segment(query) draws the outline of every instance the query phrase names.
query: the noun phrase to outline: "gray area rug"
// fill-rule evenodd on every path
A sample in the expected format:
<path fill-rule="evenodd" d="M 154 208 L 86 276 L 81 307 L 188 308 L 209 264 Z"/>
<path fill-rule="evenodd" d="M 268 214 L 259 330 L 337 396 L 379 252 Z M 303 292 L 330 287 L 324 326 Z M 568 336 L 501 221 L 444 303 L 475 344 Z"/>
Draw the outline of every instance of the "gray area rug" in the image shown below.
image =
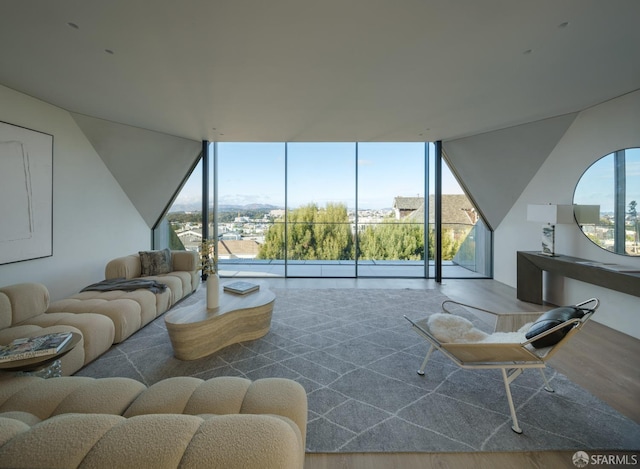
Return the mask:
<path fill-rule="evenodd" d="M 193 361 L 181 361 L 174 358 L 162 316 L 76 374 L 82 376 L 101 377 L 126 376 L 150 385 L 164 378 L 176 376 L 193 376 L 205 379 L 217 376 L 240 376 L 252 379 L 267 377 L 284 377 L 299 381 L 307 391 L 309 403 L 307 446 L 308 452 L 437 452 L 537 450 L 638 450 L 640 446 L 640 426 L 622 415 L 559 373 L 547 367 L 546 374 L 556 393 L 545 392 L 539 370 L 528 370 L 511 385 L 519 421 L 524 433 L 519 436 L 513 432 L 503 383 L 499 370 L 463 370 L 437 352 L 432 356 L 424 377 L 416 374 L 429 345 L 413 331 L 403 315 L 417 320 L 439 310 L 446 297 L 432 290 L 326 289 L 275 289 L 277 296 L 270 333 L 258 340 L 234 345 L 208 357 Z M 201 288 L 184 302 L 204 301 L 205 288 Z M 488 330 L 487 326 L 467 312 L 461 312 L 480 328 Z"/>

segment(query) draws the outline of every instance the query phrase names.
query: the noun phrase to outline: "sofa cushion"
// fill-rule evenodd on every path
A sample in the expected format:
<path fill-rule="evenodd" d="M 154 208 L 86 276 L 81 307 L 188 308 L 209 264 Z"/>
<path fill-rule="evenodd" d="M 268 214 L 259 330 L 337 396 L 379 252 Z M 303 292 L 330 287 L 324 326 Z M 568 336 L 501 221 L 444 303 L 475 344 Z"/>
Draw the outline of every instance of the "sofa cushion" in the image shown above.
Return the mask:
<path fill-rule="evenodd" d="M 49 304 L 49 293 L 47 289 L 44 285 L 36 283 L 21 283 L 0 288 L 0 295 L 6 295 L 9 301 L 10 306 L 11 324 L 16 324 L 45 312 Z M 6 316 L 6 300 L 0 300 L 0 316 Z M 6 319 L 2 319 L 2 324 L 6 324 Z"/>
<path fill-rule="evenodd" d="M 83 366 L 94 360 L 105 352 L 110 348 L 114 341 L 115 327 L 112 320 L 102 315 L 90 313 L 82 314 L 75 314 L 68 312 L 60 312 L 56 313 L 42 314 L 26 321 L 26 323 L 36 325 L 45 328 L 57 327 L 64 331 L 66 330 L 79 331 L 83 337 L 83 343 L 77 345 L 76 348 L 81 346 L 84 350 L 83 359 Z"/>
<path fill-rule="evenodd" d="M 136 278 L 141 276 L 141 267 L 140 256 L 136 254 L 126 256 L 117 258 L 108 262 L 105 268 L 105 279 L 125 278 L 128 279 Z"/>
<path fill-rule="evenodd" d="M 141 383 L 127 378 L 99 378 L 70 377 L 47 379 L 26 376 L 11 379 L 0 387 L 0 467 L 104 467 L 146 467 L 174 469 L 178 467 L 233 469 L 251 467 L 266 469 L 302 468 L 304 464 L 307 411 L 306 393 L 300 383 L 280 378 L 261 379 L 252 382 L 243 378 L 222 377 L 206 380 L 190 377 L 177 377 L 159 382 L 148 388 Z"/>
<path fill-rule="evenodd" d="M 172 259 L 171 252 L 168 248 L 163 250 L 145 251 L 140 251 L 139 253 L 141 265 L 141 276 L 145 277 L 170 273 L 172 270 Z"/>
<path fill-rule="evenodd" d="M 116 378 L 105 378 L 97 379 L 78 376 L 44 379 L 29 376 L 13 378 L 2 383 L 0 391 L 0 413 L 20 411 L 28 412 L 43 420 L 64 413 L 99 413 L 121 415 L 136 398 L 147 389 L 145 385 L 133 379 L 120 377 Z"/>
<path fill-rule="evenodd" d="M 15 437 L 20 434 L 26 432 L 30 430 L 30 425 L 24 422 L 20 419 L 14 418 L 0 414 L 0 447 L 4 446 L 6 442 L 7 442 Z"/>
<path fill-rule="evenodd" d="M 8 296 L 4 293 L 0 292 L 0 330 L 10 327 L 12 322 L 12 312 L 11 303 Z"/>
<path fill-rule="evenodd" d="M 51 418 L 31 427 L 17 420 L 0 419 L 9 428 L 4 436 L 5 444 L 0 447 L 0 457 L 3 467 L 123 467 L 173 469 L 178 467 L 236 469 L 254 467 L 265 469 L 298 469 L 303 466 L 304 450 L 296 431 L 285 419 L 269 415 L 234 415 L 216 416 L 204 419 L 197 416 L 171 414 L 159 415 L 145 415 L 129 418 L 104 414 L 66 414 Z"/>
<path fill-rule="evenodd" d="M 28 321 L 24 324 L 20 324 L 6 329 L 0 330 L 0 344 L 5 345 L 18 338 L 32 337 L 59 332 L 75 332 L 82 335 L 82 331 L 70 325 L 53 325 L 45 327 L 35 324 L 31 324 L 30 321 L 35 321 L 45 315 L 41 315 Z M 64 355 L 60 360 L 62 368 L 62 375 L 67 376 L 72 374 L 79 370 L 85 363 L 85 354 L 84 337 L 72 350 Z"/>

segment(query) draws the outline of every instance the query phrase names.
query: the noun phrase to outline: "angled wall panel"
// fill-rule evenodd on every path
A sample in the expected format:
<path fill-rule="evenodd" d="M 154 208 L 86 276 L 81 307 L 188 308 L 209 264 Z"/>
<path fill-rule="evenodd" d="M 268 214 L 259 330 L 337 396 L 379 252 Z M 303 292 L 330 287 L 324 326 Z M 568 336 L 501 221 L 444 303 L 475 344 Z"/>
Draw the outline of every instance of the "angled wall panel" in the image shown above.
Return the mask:
<path fill-rule="evenodd" d="M 155 224 L 201 151 L 201 142 L 116 123 L 79 114 L 70 113 L 150 228 Z"/>
<path fill-rule="evenodd" d="M 491 228 L 495 229 L 500 223 L 574 120 L 578 113 L 570 114 L 494 131 L 454 140 L 443 142 L 443 149 L 451 169 L 455 173 Z"/>

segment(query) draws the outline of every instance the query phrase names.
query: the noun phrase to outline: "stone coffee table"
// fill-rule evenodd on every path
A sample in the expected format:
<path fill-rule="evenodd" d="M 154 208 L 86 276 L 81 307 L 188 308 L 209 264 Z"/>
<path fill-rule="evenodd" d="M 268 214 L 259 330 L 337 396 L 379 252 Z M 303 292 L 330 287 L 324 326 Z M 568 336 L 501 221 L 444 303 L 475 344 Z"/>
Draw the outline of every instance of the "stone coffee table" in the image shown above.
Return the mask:
<path fill-rule="evenodd" d="M 224 292 L 223 288 L 224 284 L 220 285 L 220 306 L 212 310 L 206 309 L 206 288 L 198 301 L 183 306 L 179 305 L 165 315 L 165 323 L 173 348 L 175 357 L 182 360 L 194 360 L 211 354 L 223 348 L 236 343 L 257 339 L 267 334 L 270 328 L 272 313 L 276 295 L 271 292 L 265 282 L 249 280 L 260 285 L 259 290 L 242 295 Z"/>

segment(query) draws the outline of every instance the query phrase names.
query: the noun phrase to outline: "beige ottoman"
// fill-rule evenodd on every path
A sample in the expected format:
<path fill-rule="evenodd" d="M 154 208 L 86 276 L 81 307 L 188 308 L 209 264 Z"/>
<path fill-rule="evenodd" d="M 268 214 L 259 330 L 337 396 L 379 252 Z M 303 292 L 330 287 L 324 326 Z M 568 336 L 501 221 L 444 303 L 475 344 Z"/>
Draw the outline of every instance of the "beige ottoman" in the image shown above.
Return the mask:
<path fill-rule="evenodd" d="M 168 288 L 165 292 L 155 294 L 150 291 L 141 289 L 129 292 L 119 290 L 102 292 L 98 291 L 87 291 L 76 294 L 68 298 L 51 303 L 46 313 L 68 312 L 73 313 L 91 313 L 100 314 L 108 317 L 113 321 L 115 328 L 114 344 L 124 340 L 167 310 L 170 305 L 171 293 Z"/>

